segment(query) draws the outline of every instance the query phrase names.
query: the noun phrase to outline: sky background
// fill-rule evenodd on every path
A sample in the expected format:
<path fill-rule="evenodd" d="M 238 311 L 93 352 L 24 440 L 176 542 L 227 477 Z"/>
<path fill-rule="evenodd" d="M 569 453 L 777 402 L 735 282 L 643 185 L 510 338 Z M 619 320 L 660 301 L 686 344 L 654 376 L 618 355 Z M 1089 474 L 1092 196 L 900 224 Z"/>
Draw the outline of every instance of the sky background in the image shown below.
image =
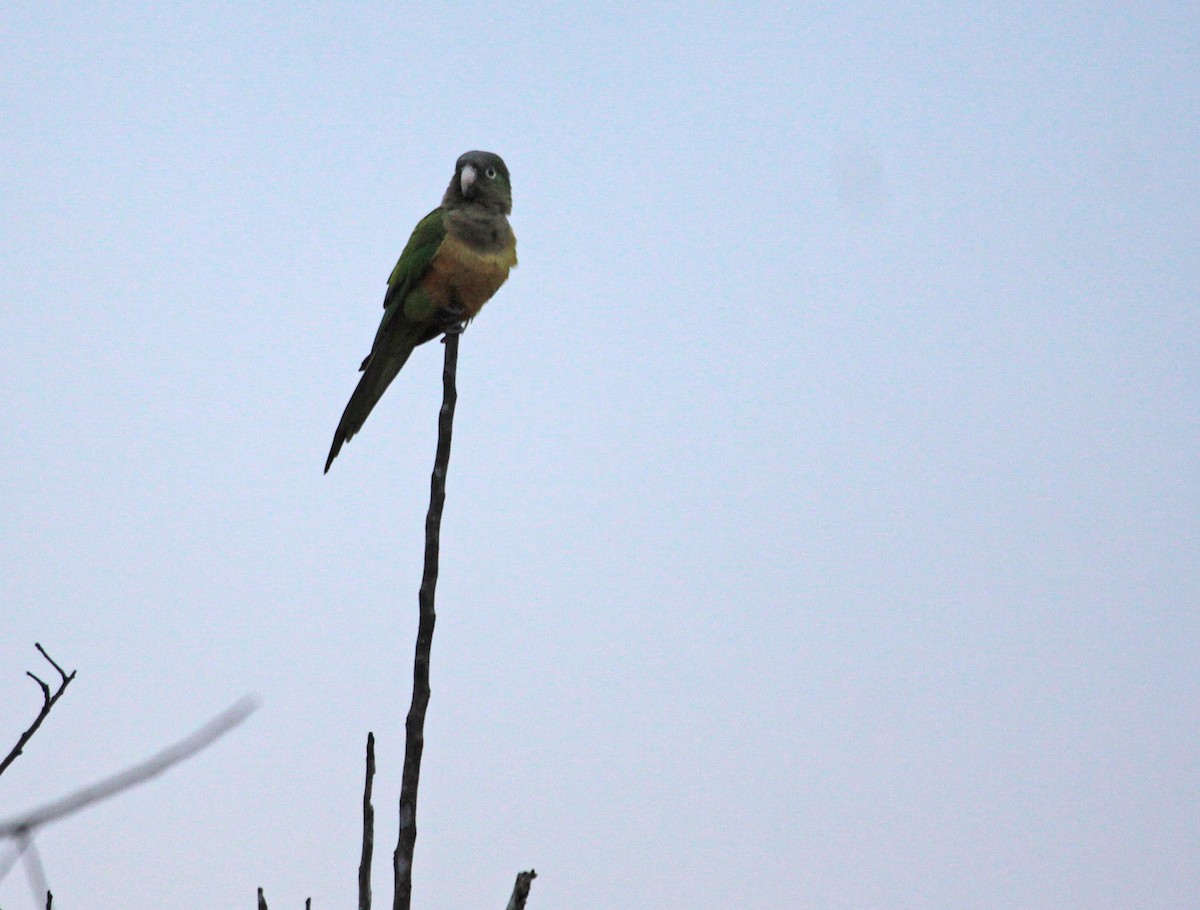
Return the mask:
<path fill-rule="evenodd" d="M 438 202 L 461 151 L 496 150 L 512 170 L 521 266 L 463 338 L 419 814 L 414 907 L 503 907 L 517 870 L 536 867 L 532 908 L 1194 909 L 1200 899 L 1200 13 L 1197 3 L 529 4 L 17 3 L 0 10 L 0 742 L 5 752 L 39 708 L 37 640 L 78 677 L 28 750 L 0 780 L 0 819 L 140 760 L 251 691 L 263 707 L 210 751 L 139 789 L 44 831 L 37 840 L 58 908 L 252 907 L 260 885 L 273 908 L 354 906 L 365 733 L 378 737 L 376 903 L 387 907 L 442 347 L 421 348 L 326 477 L 320 469 L 376 327 L 386 279 L 413 225 Z M 34 906 L 20 867 L 0 884 L 3 910 Z"/>

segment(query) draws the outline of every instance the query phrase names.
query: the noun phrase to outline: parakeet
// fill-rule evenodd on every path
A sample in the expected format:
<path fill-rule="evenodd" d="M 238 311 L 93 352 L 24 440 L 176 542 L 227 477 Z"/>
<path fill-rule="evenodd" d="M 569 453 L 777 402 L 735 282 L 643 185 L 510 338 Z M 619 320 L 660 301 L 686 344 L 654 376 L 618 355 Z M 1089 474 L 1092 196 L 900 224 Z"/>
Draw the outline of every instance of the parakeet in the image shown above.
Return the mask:
<path fill-rule="evenodd" d="M 517 265 L 516 240 L 507 218 L 512 202 L 509 172 L 500 156 L 486 151 L 471 151 L 460 156 L 441 204 L 418 223 L 390 276 L 383 304 L 384 313 L 370 352 L 361 365 L 362 376 L 345 409 L 334 436 L 325 467 L 326 474 L 343 445 L 358 432 L 381 396 L 406 362 L 415 347 L 471 320 L 507 279 L 510 270 Z"/>

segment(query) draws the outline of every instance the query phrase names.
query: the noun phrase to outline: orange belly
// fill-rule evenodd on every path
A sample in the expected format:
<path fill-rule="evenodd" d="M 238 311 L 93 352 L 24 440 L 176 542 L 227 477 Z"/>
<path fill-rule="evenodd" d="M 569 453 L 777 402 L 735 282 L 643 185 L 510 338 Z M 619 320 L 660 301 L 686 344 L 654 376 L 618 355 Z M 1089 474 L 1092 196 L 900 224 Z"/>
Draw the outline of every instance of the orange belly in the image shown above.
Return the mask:
<path fill-rule="evenodd" d="M 436 308 L 452 307 L 456 304 L 465 308 L 469 318 L 473 318 L 506 280 L 511 268 L 516 265 L 515 243 L 508 249 L 498 253 L 478 254 L 452 235 L 448 235 L 418 285 Z"/>

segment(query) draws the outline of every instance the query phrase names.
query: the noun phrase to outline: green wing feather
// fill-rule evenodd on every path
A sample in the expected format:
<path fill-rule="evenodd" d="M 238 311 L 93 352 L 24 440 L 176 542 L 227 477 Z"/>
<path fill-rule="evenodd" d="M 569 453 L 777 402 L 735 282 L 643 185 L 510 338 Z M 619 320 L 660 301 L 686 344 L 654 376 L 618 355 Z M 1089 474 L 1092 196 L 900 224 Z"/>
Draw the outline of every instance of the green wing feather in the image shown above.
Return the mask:
<path fill-rule="evenodd" d="M 344 444 L 357 433 L 388 386 L 403 366 L 416 346 L 435 337 L 441 329 L 431 323 L 434 313 L 426 311 L 429 306 L 424 294 L 411 294 L 437 254 L 446 235 L 442 210 L 440 206 L 420 221 L 414 230 L 388 280 L 388 289 L 384 299 L 384 314 L 369 354 L 360 367 L 363 374 L 344 411 L 335 434 L 325 467 L 326 473 Z"/>
<path fill-rule="evenodd" d="M 406 300 L 434 259 L 446 236 L 443 218 L 443 210 L 440 206 L 423 218 L 415 228 L 390 275 L 383 305 L 385 311 L 372 346 L 372 350 L 359 369 L 365 371 L 373 356 L 387 340 L 393 323 L 398 317 L 406 321 L 421 322 L 433 316 L 432 312 L 413 312 L 415 303 L 419 297 L 406 304 Z"/>

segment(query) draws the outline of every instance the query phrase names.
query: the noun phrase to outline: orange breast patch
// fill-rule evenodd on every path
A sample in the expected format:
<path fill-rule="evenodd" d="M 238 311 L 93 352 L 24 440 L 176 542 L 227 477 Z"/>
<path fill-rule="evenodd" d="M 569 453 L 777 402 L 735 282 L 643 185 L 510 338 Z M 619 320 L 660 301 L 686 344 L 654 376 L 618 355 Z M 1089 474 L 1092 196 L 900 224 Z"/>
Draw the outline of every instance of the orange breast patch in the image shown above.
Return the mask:
<path fill-rule="evenodd" d="M 474 317 L 505 281 L 511 268 L 516 264 L 515 245 L 500 253 L 481 254 L 474 251 L 452 235 L 448 234 L 419 284 L 434 305 L 440 308 L 459 304 L 465 308 L 470 318 Z"/>

